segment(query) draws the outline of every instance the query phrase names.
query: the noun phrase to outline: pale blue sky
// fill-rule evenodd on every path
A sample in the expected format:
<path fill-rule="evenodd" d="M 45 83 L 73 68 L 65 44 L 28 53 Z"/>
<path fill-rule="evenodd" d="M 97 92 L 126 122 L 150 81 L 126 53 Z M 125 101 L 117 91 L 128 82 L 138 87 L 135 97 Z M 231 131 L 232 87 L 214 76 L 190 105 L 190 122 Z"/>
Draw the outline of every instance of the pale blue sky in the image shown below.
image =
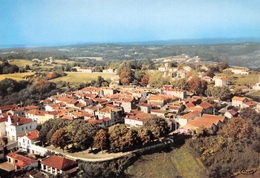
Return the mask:
<path fill-rule="evenodd" d="M 0 46 L 21 45 L 33 46 L 34 45 L 46 45 L 100 42 L 108 43 L 113 42 L 133 42 L 163 40 L 181 39 L 220 38 L 229 38 L 260 37 L 260 0 L 252 0 L 248 1 L 242 0 L 0 0 Z"/>

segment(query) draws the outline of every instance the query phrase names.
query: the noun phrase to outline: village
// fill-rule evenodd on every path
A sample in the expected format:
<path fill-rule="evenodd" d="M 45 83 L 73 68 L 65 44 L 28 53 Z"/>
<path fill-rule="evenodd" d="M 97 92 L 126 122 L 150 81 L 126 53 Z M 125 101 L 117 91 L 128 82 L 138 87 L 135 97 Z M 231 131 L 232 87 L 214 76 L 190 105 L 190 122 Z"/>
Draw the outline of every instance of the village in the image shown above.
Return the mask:
<path fill-rule="evenodd" d="M 174 85 L 165 85 L 161 88 L 154 88 L 130 86 L 122 86 L 116 85 L 114 80 L 109 87 L 86 87 L 80 90 L 62 93 L 58 93 L 43 100 L 37 105 L 23 106 L 16 104 L 0 106 L 0 135 L 2 139 L 0 149 L 0 156 L 1 160 L 6 160 L 6 164 L 12 165 L 9 171 L 25 172 L 34 168 L 38 169 L 44 173 L 55 175 L 64 173 L 68 175 L 73 175 L 78 171 L 77 160 L 63 154 L 63 156 L 57 155 L 47 156 L 47 153 L 51 151 L 50 148 L 45 147 L 39 137 L 39 132 L 36 127 L 43 124 L 49 120 L 61 119 L 74 121 L 75 120 L 82 120 L 93 125 L 106 129 L 117 124 L 124 124 L 128 128 L 141 127 L 149 118 L 158 117 L 163 119 L 167 122 L 168 128 L 168 133 L 193 135 L 200 128 L 205 128 L 215 133 L 233 118 L 239 116 L 239 111 L 244 108 L 251 108 L 260 111 L 260 104 L 253 100 L 244 96 L 234 96 L 228 101 L 222 101 L 218 98 L 211 98 L 203 96 L 197 96 L 193 92 L 172 86 Z M 183 78 L 190 71 L 189 66 L 185 66 L 178 70 L 178 68 L 172 69 L 166 64 L 157 69 L 166 75 L 172 76 L 171 72 L 176 72 L 176 80 Z M 216 76 L 212 78 L 208 76 L 201 77 L 201 81 L 214 82 L 214 85 L 220 87 L 225 86 L 229 86 L 229 82 L 227 76 Z M 232 73 L 246 75 L 250 73 L 249 69 L 242 67 L 234 67 L 229 69 Z M 18 154 L 20 152 L 28 153 L 30 155 L 37 155 L 41 157 L 38 161 L 35 157 Z M 253 89 L 258 90 L 260 86 L 256 84 Z M 78 72 L 85 72 L 80 68 Z M 108 69 L 108 72 L 115 72 Z M 214 107 L 217 102 L 218 107 Z"/>

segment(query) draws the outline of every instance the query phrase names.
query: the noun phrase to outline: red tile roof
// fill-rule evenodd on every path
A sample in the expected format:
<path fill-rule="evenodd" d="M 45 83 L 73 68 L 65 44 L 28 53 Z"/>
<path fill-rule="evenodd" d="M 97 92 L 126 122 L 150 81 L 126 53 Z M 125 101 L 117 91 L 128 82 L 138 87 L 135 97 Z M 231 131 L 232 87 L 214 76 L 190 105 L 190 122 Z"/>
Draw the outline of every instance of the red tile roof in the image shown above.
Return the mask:
<path fill-rule="evenodd" d="M 35 110 L 31 110 L 26 113 L 28 114 L 39 115 L 44 116 L 45 115 L 45 111 L 42 111 L 34 109 Z"/>
<path fill-rule="evenodd" d="M 0 106 L 0 110 L 5 111 L 12 110 L 10 109 L 14 109 L 18 106 L 15 104 L 10 105 Z"/>
<path fill-rule="evenodd" d="M 247 99 L 247 97 L 243 97 L 235 96 L 232 98 L 232 102 L 233 100 L 240 101 L 245 101 L 243 100 Z"/>
<path fill-rule="evenodd" d="M 56 168 L 60 170 L 63 170 L 77 165 L 77 162 L 69 159 L 64 158 L 59 156 L 54 155 L 42 161 L 41 164 L 54 168 Z"/>
<path fill-rule="evenodd" d="M 7 116 L 7 118 L 10 117 L 12 122 L 11 126 L 12 125 L 20 125 L 27 124 L 33 122 L 33 120 L 31 119 L 18 116 Z"/>
<path fill-rule="evenodd" d="M 249 102 L 245 102 L 244 104 L 250 107 L 258 105 L 257 104 L 257 102 L 251 101 L 247 101 Z"/>
<path fill-rule="evenodd" d="M 31 130 L 33 131 L 23 133 L 18 135 L 18 137 L 21 137 L 26 136 L 28 139 L 33 140 L 40 138 L 39 137 L 38 133 L 39 135 L 39 131 L 37 130 Z"/>
<path fill-rule="evenodd" d="M 212 105 L 206 101 L 205 101 L 200 104 L 198 105 L 204 109 L 208 109 L 208 108 L 212 107 Z"/>
<path fill-rule="evenodd" d="M 188 119 L 201 113 L 201 112 L 196 110 L 191 112 L 190 112 L 181 116 L 182 119 Z"/>
<path fill-rule="evenodd" d="M 7 156 L 12 158 L 19 161 L 13 164 L 15 164 L 21 167 L 27 166 L 36 162 L 38 161 L 18 154 L 11 152 L 10 151 L 7 155 Z"/>

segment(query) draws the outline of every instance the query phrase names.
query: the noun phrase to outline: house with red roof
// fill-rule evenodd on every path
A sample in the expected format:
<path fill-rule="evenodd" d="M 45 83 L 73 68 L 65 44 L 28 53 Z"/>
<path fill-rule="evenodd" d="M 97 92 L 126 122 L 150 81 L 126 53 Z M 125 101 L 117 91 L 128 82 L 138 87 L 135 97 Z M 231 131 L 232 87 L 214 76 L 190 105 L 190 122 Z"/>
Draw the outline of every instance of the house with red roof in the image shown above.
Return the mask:
<path fill-rule="evenodd" d="M 246 97 L 244 97 L 234 96 L 232 99 L 232 106 L 239 107 L 240 108 L 244 108 L 244 103 L 248 102 L 250 100 Z"/>
<path fill-rule="evenodd" d="M 224 113 L 224 116 L 228 119 L 232 119 L 233 117 L 237 117 L 238 116 L 238 112 L 236 110 L 232 109 L 228 110 Z"/>
<path fill-rule="evenodd" d="M 146 120 L 153 117 L 154 116 L 153 114 L 145 113 L 141 111 L 137 110 L 132 110 L 131 112 L 127 113 L 127 114 L 124 120 L 126 125 L 130 126 L 131 127 L 135 126 L 133 127 L 143 126 L 145 121 Z"/>
<path fill-rule="evenodd" d="M 102 120 L 106 121 L 105 126 L 107 127 L 115 124 L 121 122 L 123 122 L 122 118 L 123 110 L 122 108 L 118 107 L 108 106 L 106 106 L 102 108 L 97 110 L 97 112 L 95 114 L 95 120 Z M 91 122 L 90 120 L 89 122 Z"/>
<path fill-rule="evenodd" d="M 152 109 L 151 112 L 152 115 L 155 115 L 162 118 L 165 118 L 165 114 L 168 113 L 164 110 L 160 109 Z"/>
<path fill-rule="evenodd" d="M 203 114 L 214 114 L 214 109 L 212 105 L 206 101 L 205 101 L 201 103 L 200 104 L 195 106 L 196 107 L 204 109 L 202 111 Z"/>
<path fill-rule="evenodd" d="M 177 97 L 170 96 L 162 94 L 158 95 L 152 95 L 148 96 L 147 100 L 149 104 L 151 104 L 160 108 L 161 108 L 167 104 L 168 103 L 175 101 L 179 100 L 178 99 Z"/>
<path fill-rule="evenodd" d="M 249 73 L 249 69 L 245 67 L 233 67 L 232 69 L 231 67 L 231 71 L 235 74 L 237 74 L 248 75 Z"/>
<path fill-rule="evenodd" d="M 39 141 L 39 131 L 37 130 L 31 130 L 33 131 L 28 131 L 27 133 L 27 131 L 23 133 L 18 135 L 17 138 L 18 136 L 18 147 L 24 151 L 29 152 L 31 152 L 31 148 L 30 150 L 31 145 Z"/>
<path fill-rule="evenodd" d="M 117 100 L 119 102 L 121 102 L 121 107 L 124 108 L 124 112 L 129 112 L 133 109 L 136 109 L 137 105 L 136 107 L 138 101 L 133 97 L 131 96 L 126 96 L 122 98 Z"/>
<path fill-rule="evenodd" d="M 138 110 L 139 108 L 142 112 L 147 113 L 151 113 L 152 105 L 151 104 L 143 103 L 139 103 L 137 104 Z"/>
<path fill-rule="evenodd" d="M 117 93 L 117 89 L 115 88 L 108 87 L 104 87 L 102 88 L 101 89 L 101 95 L 105 96 L 109 96 Z"/>
<path fill-rule="evenodd" d="M 205 114 L 204 113 L 202 117 L 197 117 L 192 120 L 189 120 L 185 126 L 181 127 L 180 128 L 180 133 L 187 133 L 192 132 L 197 130 L 198 128 L 203 127 L 210 129 L 212 129 L 213 132 L 217 132 L 219 128 L 220 128 L 224 125 L 223 124 L 227 123 L 228 119 L 224 117 L 226 116 L 220 116 Z"/>
<path fill-rule="evenodd" d="M 213 79 L 209 76 L 205 76 L 201 78 L 203 79 L 201 80 L 204 80 L 208 82 L 211 82 L 212 80 Z"/>
<path fill-rule="evenodd" d="M 41 164 L 41 170 L 48 173 L 55 175 L 61 174 L 65 174 L 65 175 L 69 176 L 74 173 L 78 170 L 77 163 L 77 162 L 63 157 L 55 155 L 53 155 L 41 161 L 40 166 Z"/>
<path fill-rule="evenodd" d="M 0 114 L 5 113 L 10 110 L 17 108 L 17 105 L 15 104 L 10 105 L 0 106 Z"/>
<path fill-rule="evenodd" d="M 22 133 L 31 131 L 36 129 L 37 125 L 37 122 L 32 120 L 32 119 L 22 117 L 18 116 L 12 116 L 8 115 L 7 118 L 7 122 L 5 122 L 6 129 L 6 133 L 7 137 L 11 140 L 17 141 L 17 136 Z"/>
<path fill-rule="evenodd" d="M 26 117 L 26 114 L 28 111 L 37 109 L 40 107 L 33 105 L 28 105 L 30 106 L 20 107 L 16 108 L 9 111 L 7 112 L 10 113 L 12 115 L 20 116 L 22 117 Z"/>
<path fill-rule="evenodd" d="M 164 85 L 164 86 L 161 90 L 162 93 L 167 95 L 174 96 L 178 98 L 183 99 L 186 97 L 186 92 L 185 90 L 169 87 L 168 86 L 170 85 Z"/>
<path fill-rule="evenodd" d="M 188 122 L 188 121 L 192 120 L 196 117 L 201 117 L 202 113 L 202 112 L 198 110 L 193 110 L 195 111 L 192 111 L 188 113 L 178 116 L 176 116 L 178 117 L 174 120 L 179 123 L 180 126 L 185 126 Z"/>
<path fill-rule="evenodd" d="M 101 91 L 101 89 L 100 88 L 92 87 L 86 87 L 80 90 L 85 94 L 92 94 L 99 95 Z"/>
<path fill-rule="evenodd" d="M 5 156 L 7 157 L 7 161 L 13 165 L 15 169 L 15 171 L 27 171 L 35 168 L 39 168 L 38 167 L 39 164 L 37 160 L 27 157 L 11 152 L 10 152 Z"/>
<path fill-rule="evenodd" d="M 249 102 L 244 102 L 243 105 L 246 109 L 248 107 L 252 108 L 256 108 L 257 104 L 257 102 L 253 101 L 247 101 Z"/>
<path fill-rule="evenodd" d="M 221 76 L 223 77 L 219 77 L 215 79 L 215 86 L 220 86 L 218 87 L 226 86 L 230 83 L 229 82 L 228 78 Z"/>

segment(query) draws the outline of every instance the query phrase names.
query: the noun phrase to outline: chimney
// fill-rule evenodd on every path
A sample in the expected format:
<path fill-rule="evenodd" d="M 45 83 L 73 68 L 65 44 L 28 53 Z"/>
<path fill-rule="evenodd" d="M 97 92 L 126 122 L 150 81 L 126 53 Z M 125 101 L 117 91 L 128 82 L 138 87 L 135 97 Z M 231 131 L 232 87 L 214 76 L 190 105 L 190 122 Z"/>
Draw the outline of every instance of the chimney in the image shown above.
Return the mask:
<path fill-rule="evenodd" d="M 11 118 L 10 114 L 9 116 L 8 114 L 8 123 L 12 123 Z"/>

